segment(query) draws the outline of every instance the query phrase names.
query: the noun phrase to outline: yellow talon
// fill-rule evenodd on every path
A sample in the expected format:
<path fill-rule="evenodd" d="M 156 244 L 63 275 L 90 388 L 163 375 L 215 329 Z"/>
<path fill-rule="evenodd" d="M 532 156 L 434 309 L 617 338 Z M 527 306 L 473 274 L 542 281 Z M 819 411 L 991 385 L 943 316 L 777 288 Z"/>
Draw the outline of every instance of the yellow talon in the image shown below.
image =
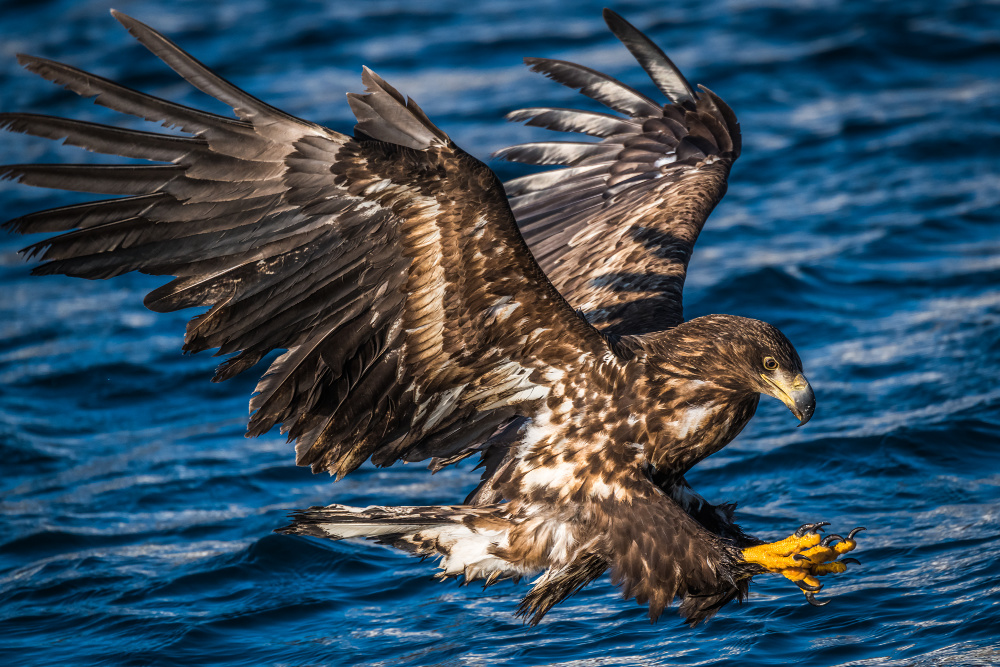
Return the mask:
<path fill-rule="evenodd" d="M 815 573 L 803 568 L 790 568 L 779 572 L 784 576 L 791 581 L 795 583 L 801 582 L 806 584 L 811 587 L 820 587 L 821 585 L 813 576 Z"/>
<path fill-rule="evenodd" d="M 865 530 L 863 527 L 852 530 L 848 537 L 832 547 L 840 554 L 846 553 L 855 549 L 857 545 L 854 535 L 858 532 Z"/>
<path fill-rule="evenodd" d="M 840 556 L 854 550 L 858 546 L 854 536 L 864 527 L 853 530 L 846 539 L 838 535 L 831 535 L 822 539 L 817 531 L 825 523 L 804 525 L 790 537 L 773 543 L 759 545 L 742 550 L 744 561 L 760 565 L 768 572 L 781 574 L 801 588 L 810 604 L 821 606 L 827 602 L 817 602 L 814 596 L 823 586 L 816 577 L 846 572 L 848 562 L 859 563 L 853 558 L 837 560 Z"/>
<path fill-rule="evenodd" d="M 818 564 L 812 569 L 812 574 L 816 576 L 823 576 L 827 574 L 837 574 L 846 572 L 847 568 L 846 564 L 838 561 L 839 562 L 833 562 Z"/>
<path fill-rule="evenodd" d="M 755 546 L 743 550 L 742 554 L 744 561 L 760 565 L 770 572 L 775 572 L 798 567 L 801 562 L 793 556 L 819 544 L 821 537 L 817 532 L 808 531 L 800 535 L 801 527 L 799 532 L 779 541 Z"/>
<path fill-rule="evenodd" d="M 831 535 L 825 538 L 816 546 L 802 552 L 802 555 L 808 558 L 813 562 L 818 564 L 825 563 L 836 560 L 840 556 L 854 550 L 858 546 L 854 536 L 859 530 L 864 530 L 862 527 L 851 532 L 848 538 L 845 539 L 838 535 Z M 834 539 L 839 540 L 836 544 L 830 545 Z"/>
<path fill-rule="evenodd" d="M 812 562 L 818 564 L 829 562 L 837 559 L 840 554 L 833 548 L 820 545 L 806 551 L 802 554 Z"/>

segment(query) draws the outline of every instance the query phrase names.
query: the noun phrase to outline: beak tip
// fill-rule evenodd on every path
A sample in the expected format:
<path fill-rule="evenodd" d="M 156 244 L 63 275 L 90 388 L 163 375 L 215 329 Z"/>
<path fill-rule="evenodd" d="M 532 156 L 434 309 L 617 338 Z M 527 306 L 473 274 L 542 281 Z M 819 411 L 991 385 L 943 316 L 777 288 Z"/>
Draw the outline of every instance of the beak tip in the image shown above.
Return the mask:
<path fill-rule="evenodd" d="M 813 389 L 800 373 L 793 381 L 786 378 L 773 379 L 762 373 L 761 376 L 766 384 L 770 386 L 771 390 L 766 390 L 767 393 L 783 402 L 799 421 L 798 427 L 804 426 L 814 416 L 816 403 Z"/>

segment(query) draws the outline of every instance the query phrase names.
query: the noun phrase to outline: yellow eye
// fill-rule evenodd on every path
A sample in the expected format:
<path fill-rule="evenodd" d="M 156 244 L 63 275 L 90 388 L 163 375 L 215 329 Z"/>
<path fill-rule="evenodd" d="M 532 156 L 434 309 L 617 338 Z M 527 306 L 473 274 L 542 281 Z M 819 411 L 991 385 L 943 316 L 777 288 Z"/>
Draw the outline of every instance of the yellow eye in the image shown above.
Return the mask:
<path fill-rule="evenodd" d="M 769 356 L 764 358 L 763 362 L 764 368 L 770 371 L 776 370 L 779 366 L 776 360 L 772 357 Z"/>

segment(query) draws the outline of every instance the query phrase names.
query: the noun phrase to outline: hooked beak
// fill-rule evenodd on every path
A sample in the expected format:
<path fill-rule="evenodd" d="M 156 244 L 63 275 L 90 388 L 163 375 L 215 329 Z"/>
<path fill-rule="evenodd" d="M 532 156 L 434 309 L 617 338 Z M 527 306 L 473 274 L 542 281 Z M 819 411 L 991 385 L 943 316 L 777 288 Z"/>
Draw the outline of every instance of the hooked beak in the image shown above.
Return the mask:
<path fill-rule="evenodd" d="M 790 380 L 785 375 L 774 378 L 759 374 L 772 389 L 771 395 L 781 400 L 800 421 L 799 426 L 805 425 L 813 416 L 815 408 L 815 397 L 811 386 L 803 375 L 799 374 Z"/>

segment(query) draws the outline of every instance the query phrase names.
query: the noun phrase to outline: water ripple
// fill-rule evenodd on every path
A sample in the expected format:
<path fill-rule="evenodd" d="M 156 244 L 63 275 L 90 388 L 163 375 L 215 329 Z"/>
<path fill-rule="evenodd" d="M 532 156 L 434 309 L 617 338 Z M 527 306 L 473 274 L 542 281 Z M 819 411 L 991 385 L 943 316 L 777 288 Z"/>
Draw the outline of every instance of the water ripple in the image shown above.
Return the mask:
<path fill-rule="evenodd" d="M 957 0 L 851 3 L 822 0 L 681 0 L 667 4 L 638 0 L 618 9 L 654 36 L 695 82 L 706 82 L 738 111 L 745 134 L 744 155 L 734 168 L 730 193 L 713 216 L 695 252 L 687 294 L 688 316 L 725 311 L 772 321 L 789 334 L 801 352 L 820 407 L 807 429 L 795 429 L 784 405 L 765 399 L 754 422 L 736 442 L 695 469 L 688 478 L 707 498 L 740 502 L 740 521 L 754 534 L 776 539 L 804 521 L 823 519 L 842 527 L 865 525 L 858 566 L 823 589 L 831 604 L 816 610 L 788 582 L 761 578 L 746 606 L 731 606 L 706 627 L 690 630 L 669 613 L 654 626 L 604 578 L 553 610 L 538 629 L 524 626 L 512 616 L 525 587 L 507 583 L 484 590 L 434 582 L 431 565 L 361 540 L 331 543 L 270 534 L 293 508 L 336 501 L 354 505 L 451 503 L 465 496 L 478 477 L 469 464 L 431 476 L 420 466 L 364 467 L 341 482 L 292 466 L 292 450 L 277 433 L 249 441 L 241 436 L 253 377 L 215 386 L 207 381 L 217 359 L 178 353 L 187 312 L 153 316 L 140 301 L 159 281 L 144 275 L 94 282 L 32 277 L 14 252 L 33 240 L 0 236 L 0 655 L 5 664 L 654 665 L 800 664 L 917 666 L 998 664 L 1000 524 L 1000 169 L 1000 17 L 992 3 Z M 458 143 L 478 156 L 541 134 L 500 119 L 518 106 L 579 104 L 579 96 L 523 69 L 523 55 L 579 60 L 651 93 L 649 83 L 599 21 L 601 3 L 436 2 L 218 3 L 154 1 L 120 8 L 160 28 L 239 85 L 291 112 L 346 130 L 352 120 L 342 93 L 357 89 L 360 66 L 368 63 L 418 102 Z M 0 81 L 3 111 L 26 110 L 143 127 L 23 74 L 12 55 L 22 51 L 60 59 L 183 103 L 204 102 L 127 38 L 95 0 L 27 4 L 0 0 Z M 80 152 L 4 133 L 0 146 L 6 162 L 81 161 Z M 4 218 L 82 199 L 1 183 Z M 525 172 L 518 165 L 494 164 L 504 179 Z"/>

